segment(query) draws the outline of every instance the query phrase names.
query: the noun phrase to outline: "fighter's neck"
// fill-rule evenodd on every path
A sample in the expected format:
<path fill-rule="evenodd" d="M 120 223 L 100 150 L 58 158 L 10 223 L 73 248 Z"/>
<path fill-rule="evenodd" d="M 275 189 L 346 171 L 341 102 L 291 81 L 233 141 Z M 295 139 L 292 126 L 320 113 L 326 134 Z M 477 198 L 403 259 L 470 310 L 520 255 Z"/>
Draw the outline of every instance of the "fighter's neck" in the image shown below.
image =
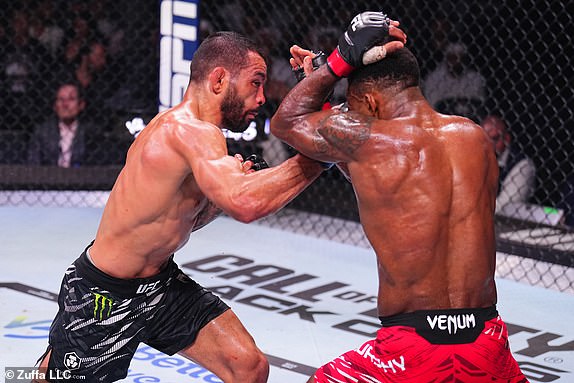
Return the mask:
<path fill-rule="evenodd" d="M 422 94 L 420 88 L 416 87 L 411 87 L 406 89 L 405 89 L 396 94 L 390 102 L 387 110 L 390 112 L 391 118 L 407 117 L 413 115 L 422 106 L 428 105 L 428 103 Z"/>
<path fill-rule="evenodd" d="M 221 114 L 221 109 L 219 103 L 214 99 L 205 94 L 201 89 L 190 87 L 188 87 L 181 105 L 187 112 L 197 119 L 213 124 L 217 126 L 221 126 L 222 117 Z"/>

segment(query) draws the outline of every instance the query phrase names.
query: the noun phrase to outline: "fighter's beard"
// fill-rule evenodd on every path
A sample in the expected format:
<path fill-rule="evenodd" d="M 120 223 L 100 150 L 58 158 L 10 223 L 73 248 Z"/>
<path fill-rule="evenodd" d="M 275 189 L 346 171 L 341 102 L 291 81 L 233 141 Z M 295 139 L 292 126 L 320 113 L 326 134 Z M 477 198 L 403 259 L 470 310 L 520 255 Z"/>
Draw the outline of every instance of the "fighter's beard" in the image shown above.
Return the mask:
<path fill-rule="evenodd" d="M 244 112 L 245 106 L 244 101 L 238 97 L 234 87 L 232 85 L 225 96 L 220 108 L 222 116 L 222 127 L 235 132 L 241 132 L 245 130 L 249 123 L 246 117 L 247 113 Z"/>

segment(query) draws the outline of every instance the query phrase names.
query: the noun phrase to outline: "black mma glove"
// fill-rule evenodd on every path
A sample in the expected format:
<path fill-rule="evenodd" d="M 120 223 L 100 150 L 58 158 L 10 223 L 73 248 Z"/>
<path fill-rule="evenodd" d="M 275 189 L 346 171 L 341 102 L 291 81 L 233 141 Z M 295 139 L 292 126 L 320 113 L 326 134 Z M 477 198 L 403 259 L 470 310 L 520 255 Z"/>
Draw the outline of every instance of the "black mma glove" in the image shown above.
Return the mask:
<path fill-rule="evenodd" d="M 322 65 L 326 63 L 327 59 L 327 57 L 324 52 L 320 51 L 314 51 L 312 52 L 316 55 L 315 56 L 312 60 L 313 70 L 314 71 L 320 67 Z M 298 69 L 293 69 L 293 71 L 298 82 L 302 81 L 306 76 L 303 67 L 299 67 Z"/>
<path fill-rule="evenodd" d="M 312 60 L 313 71 L 317 70 L 320 66 L 324 65 L 327 61 L 327 57 L 324 52 L 320 51 L 313 51 L 315 56 Z M 300 67 L 292 70 L 298 82 L 302 81 L 306 76 L 303 67 Z M 327 100 L 323 106 L 323 109 L 330 109 L 331 105 L 331 99 L 333 95 L 334 91 L 332 89 L 327 98 Z"/>
<path fill-rule="evenodd" d="M 363 56 L 367 51 L 377 45 L 381 45 L 388 36 L 390 20 L 383 12 L 364 12 L 355 16 L 344 34 L 340 37 L 337 48 L 328 56 L 327 63 L 332 73 L 339 77 L 347 77 L 354 69 L 364 65 Z M 384 58 L 384 48 L 382 54 Z"/>
<path fill-rule="evenodd" d="M 251 154 L 251 155 L 247 157 L 243 162 L 250 161 L 254 164 L 251 167 L 252 170 L 257 171 L 264 169 L 269 168 L 269 166 L 263 158 L 263 157 L 256 154 Z"/>

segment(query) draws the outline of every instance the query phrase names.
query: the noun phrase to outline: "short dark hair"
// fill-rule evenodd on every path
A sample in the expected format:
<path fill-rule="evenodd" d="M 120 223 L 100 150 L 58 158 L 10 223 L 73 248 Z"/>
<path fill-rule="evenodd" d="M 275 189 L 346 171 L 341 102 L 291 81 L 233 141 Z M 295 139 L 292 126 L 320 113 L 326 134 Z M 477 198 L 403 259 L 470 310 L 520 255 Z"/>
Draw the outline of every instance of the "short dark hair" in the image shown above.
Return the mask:
<path fill-rule="evenodd" d="M 190 81 L 197 82 L 203 81 L 214 67 L 222 67 L 228 70 L 233 74 L 237 73 L 248 63 L 248 53 L 253 52 L 258 53 L 265 61 L 265 57 L 257 45 L 250 39 L 238 33 L 234 32 L 223 31 L 209 35 L 200 45 L 194 54 L 191 63 L 191 70 Z"/>
<path fill-rule="evenodd" d="M 376 63 L 364 66 L 354 71 L 349 77 L 349 88 L 354 92 L 362 93 L 373 87 L 381 90 L 392 87 L 398 87 L 400 90 L 415 86 L 419 86 L 420 82 L 420 71 L 416 56 L 406 47 L 388 55 L 382 60 Z"/>

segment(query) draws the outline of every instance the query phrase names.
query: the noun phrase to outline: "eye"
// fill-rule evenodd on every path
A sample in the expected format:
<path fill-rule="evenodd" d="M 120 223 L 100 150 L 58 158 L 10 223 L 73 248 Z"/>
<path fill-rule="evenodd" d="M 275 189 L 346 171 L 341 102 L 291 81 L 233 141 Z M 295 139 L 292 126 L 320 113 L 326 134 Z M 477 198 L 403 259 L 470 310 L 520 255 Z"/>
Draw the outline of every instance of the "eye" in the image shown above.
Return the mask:
<path fill-rule="evenodd" d="M 263 84 L 263 82 L 259 80 L 254 80 L 252 84 L 256 87 L 258 88 L 262 86 Z"/>

